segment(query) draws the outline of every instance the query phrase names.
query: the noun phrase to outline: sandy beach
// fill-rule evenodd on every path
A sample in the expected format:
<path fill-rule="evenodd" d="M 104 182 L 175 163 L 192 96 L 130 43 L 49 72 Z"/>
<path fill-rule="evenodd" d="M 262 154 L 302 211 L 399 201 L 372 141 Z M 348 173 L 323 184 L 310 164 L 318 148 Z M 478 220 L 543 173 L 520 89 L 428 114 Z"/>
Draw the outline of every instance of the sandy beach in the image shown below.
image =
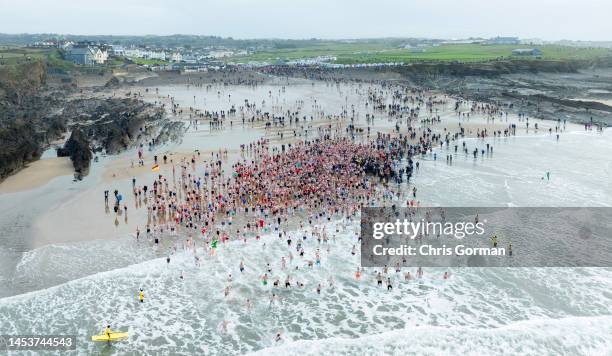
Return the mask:
<path fill-rule="evenodd" d="M 44 185 L 54 178 L 61 176 L 73 175 L 74 170 L 69 157 L 51 157 L 31 162 L 27 167 L 15 174 L 7 178 L 0 183 L 0 193 L 7 193 L 23 191 L 33 189 Z"/>

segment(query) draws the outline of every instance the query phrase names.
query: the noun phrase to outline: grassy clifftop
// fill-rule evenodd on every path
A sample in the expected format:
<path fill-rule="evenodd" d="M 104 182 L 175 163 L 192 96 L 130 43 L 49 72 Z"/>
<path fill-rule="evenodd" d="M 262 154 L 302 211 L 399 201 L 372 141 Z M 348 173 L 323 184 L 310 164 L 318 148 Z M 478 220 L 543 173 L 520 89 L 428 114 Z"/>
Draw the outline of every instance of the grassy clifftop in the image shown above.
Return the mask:
<path fill-rule="evenodd" d="M 24 96 L 32 94 L 41 88 L 45 84 L 47 75 L 47 64 L 42 60 L 36 60 L 34 61 L 29 61 L 18 64 L 0 66 L 0 97 L 13 103 L 18 105 L 22 103 Z"/>

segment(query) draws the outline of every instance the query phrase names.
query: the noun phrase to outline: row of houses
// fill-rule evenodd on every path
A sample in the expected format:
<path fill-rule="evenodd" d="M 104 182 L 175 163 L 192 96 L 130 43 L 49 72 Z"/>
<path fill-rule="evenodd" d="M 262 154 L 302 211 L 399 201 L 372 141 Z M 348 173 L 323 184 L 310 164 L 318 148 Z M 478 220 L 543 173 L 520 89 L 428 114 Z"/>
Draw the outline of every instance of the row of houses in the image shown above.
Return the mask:
<path fill-rule="evenodd" d="M 176 51 L 167 51 L 163 49 L 159 50 L 155 50 L 135 47 L 136 48 L 128 48 L 123 50 L 123 55 L 124 57 L 133 59 L 137 58 L 159 60 L 178 62 L 183 61 L 183 56 L 180 52 Z"/>
<path fill-rule="evenodd" d="M 337 57 L 328 55 L 326 56 L 322 56 L 306 58 L 299 59 L 291 61 L 288 61 L 287 64 L 292 65 L 314 65 L 323 63 L 336 61 Z"/>
<path fill-rule="evenodd" d="M 173 63 L 169 64 L 159 64 L 147 66 L 149 70 L 156 72 L 167 71 L 174 71 L 184 73 L 206 72 L 210 71 L 219 70 L 225 67 L 225 64 L 221 63 L 213 64 L 196 64 L 192 65 L 183 63 Z"/>
<path fill-rule="evenodd" d="M 195 52 L 186 52 L 178 50 L 168 49 L 153 49 L 138 47 L 132 47 L 128 48 L 118 45 L 104 45 L 93 43 L 84 42 L 76 43 L 71 42 L 61 47 L 64 51 L 64 58 L 77 64 L 84 65 L 105 64 L 110 57 L 124 57 L 132 60 L 136 59 L 157 60 L 169 62 L 189 64 L 198 64 L 225 57 L 238 54 L 247 54 L 246 51 L 239 52 L 229 51 L 209 51 L 205 53 Z"/>
<path fill-rule="evenodd" d="M 181 62 L 189 64 L 194 64 L 206 61 L 233 56 L 249 54 L 244 50 L 240 51 L 224 50 L 219 50 L 197 51 L 189 52 L 179 49 L 152 49 L 146 48 L 134 47 L 132 48 L 123 49 L 123 56 L 131 59 L 140 58 L 144 59 L 161 60 L 171 62 Z"/>
<path fill-rule="evenodd" d="M 78 43 L 69 45 L 64 48 L 64 58 L 77 64 L 82 65 L 86 65 L 103 64 L 107 62 L 110 57 L 124 57 L 130 59 L 135 59 L 139 58 L 174 62 L 197 63 L 198 59 L 191 55 L 184 55 L 177 51 L 154 50 L 139 48 L 125 48 L 119 45 L 100 45 L 84 43 Z"/>

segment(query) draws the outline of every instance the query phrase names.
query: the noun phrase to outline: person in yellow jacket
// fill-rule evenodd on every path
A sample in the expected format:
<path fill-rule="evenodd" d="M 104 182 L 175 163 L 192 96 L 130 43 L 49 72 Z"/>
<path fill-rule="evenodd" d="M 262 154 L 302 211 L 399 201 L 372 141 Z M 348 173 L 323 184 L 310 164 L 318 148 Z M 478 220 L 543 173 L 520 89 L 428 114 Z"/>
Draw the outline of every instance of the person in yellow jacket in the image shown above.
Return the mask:
<path fill-rule="evenodd" d="M 139 294 L 139 299 L 142 304 L 144 301 L 144 293 L 142 288 L 141 287 Z"/>
<path fill-rule="evenodd" d="M 111 332 L 112 334 L 112 329 L 111 331 L 110 325 L 107 325 L 106 330 L 105 328 L 104 334 L 107 335 L 110 339 Z"/>

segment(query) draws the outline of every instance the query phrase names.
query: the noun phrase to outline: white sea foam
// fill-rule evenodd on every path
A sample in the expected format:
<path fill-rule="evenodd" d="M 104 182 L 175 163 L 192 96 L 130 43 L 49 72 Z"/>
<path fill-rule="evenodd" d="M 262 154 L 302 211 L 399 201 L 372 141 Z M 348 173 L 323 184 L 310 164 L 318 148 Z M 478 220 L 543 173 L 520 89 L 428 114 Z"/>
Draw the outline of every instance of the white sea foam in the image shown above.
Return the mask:
<path fill-rule="evenodd" d="M 286 254 L 286 244 L 270 235 L 257 242 L 232 242 L 219 248 L 217 257 L 205 256 L 201 267 L 196 267 L 191 252 L 182 252 L 173 256 L 169 265 L 161 258 L 71 281 L 55 287 L 0 300 L 0 312 L 8 321 L 0 325 L 0 334 L 39 333 L 73 333 L 79 335 L 79 349 L 83 352 L 97 352 L 101 346 L 86 340 L 110 322 L 114 329 L 131 331 L 130 340 L 111 346 L 117 352 L 179 353 L 198 352 L 209 354 L 240 354 L 265 349 L 274 345 L 273 337 L 279 331 L 285 341 L 296 340 L 293 353 L 315 344 L 297 340 L 323 340 L 321 352 L 333 349 L 335 341 L 342 340 L 340 350 L 357 353 L 403 352 L 409 345 L 394 347 L 402 333 L 387 332 L 394 329 L 420 333 L 422 350 L 432 353 L 449 351 L 454 338 L 472 333 L 484 340 L 474 346 L 475 351 L 497 343 L 487 338 L 486 330 L 506 330 L 517 338 L 542 331 L 543 326 L 522 321 L 579 316 L 592 317 L 607 328 L 611 327 L 610 319 L 596 317 L 612 314 L 608 286 L 612 285 L 612 272 L 608 269 L 585 268 L 573 270 L 548 268 L 451 269 L 451 280 L 442 281 L 443 269 L 426 269 L 423 280 L 403 282 L 400 274 L 391 273 L 395 288 L 392 292 L 375 286 L 374 271 L 367 271 L 359 283 L 352 278 L 359 259 L 349 253 L 355 238 L 356 223 L 339 222 L 328 226 L 329 235 L 337 234 L 336 239 L 330 243 L 330 254 L 322 244 L 322 266 L 310 270 L 298 256 L 290 267 L 299 266 L 299 271 L 280 270 L 280 257 Z M 524 349 L 556 351 L 555 347 L 566 346 L 578 352 L 608 347 L 598 336 L 590 339 L 580 330 L 579 336 L 586 348 L 553 342 L 561 334 L 542 335 L 549 343 L 541 343 L 535 338 L 525 344 Z M 306 288 L 274 289 L 270 286 L 276 275 L 283 282 L 287 273 L 306 284 Z M 385 334 L 378 349 L 359 349 L 363 335 Z M 266 270 L 266 261 L 273 267 L 269 286 L 263 287 L 259 278 Z M 229 272 L 234 276 L 229 298 L 222 296 Z M 145 289 L 145 304 L 137 303 L 138 288 Z M 269 297 L 273 291 L 283 299 L 270 306 Z M 308 251 L 315 250 L 317 243 L 310 238 L 305 243 Z M 227 333 L 219 332 L 219 325 L 225 320 L 229 322 Z M 244 274 L 238 271 L 239 259 L 244 259 L 246 267 Z M 250 312 L 245 309 L 246 298 L 252 299 L 253 307 Z M 317 295 L 315 289 L 318 282 L 324 285 L 322 295 Z M 335 287 L 330 289 L 327 278 L 334 275 Z M 501 338 L 503 334 L 492 331 L 491 338 Z M 441 343 L 435 342 L 436 331 L 442 335 Z M 521 324 L 526 331 L 518 331 Z"/>
<path fill-rule="evenodd" d="M 499 328 L 481 328 L 457 327 L 451 328 L 424 326 L 392 331 L 350 339 L 336 337 L 320 340 L 303 340 L 291 342 L 282 341 L 280 345 L 260 350 L 250 355 L 375 355 L 492 355 L 543 355 L 562 354 L 585 355 L 607 355 L 612 349 L 612 339 L 608 337 L 612 332 L 612 316 L 601 316 L 599 317 L 571 317 L 559 319 L 542 319 L 516 322 Z"/>

